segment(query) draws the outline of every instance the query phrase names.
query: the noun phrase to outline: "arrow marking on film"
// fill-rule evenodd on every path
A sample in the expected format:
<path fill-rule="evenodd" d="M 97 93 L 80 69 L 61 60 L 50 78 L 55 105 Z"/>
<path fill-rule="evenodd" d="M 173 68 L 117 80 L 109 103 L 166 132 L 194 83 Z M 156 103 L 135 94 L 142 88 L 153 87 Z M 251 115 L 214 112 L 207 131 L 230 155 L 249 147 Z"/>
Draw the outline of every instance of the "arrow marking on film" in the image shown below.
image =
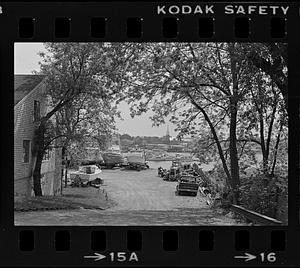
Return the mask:
<path fill-rule="evenodd" d="M 249 261 L 255 259 L 256 257 L 257 256 L 247 253 L 245 253 L 245 256 L 234 256 L 234 258 L 241 259 L 245 259 L 245 261 Z"/>
<path fill-rule="evenodd" d="M 84 256 L 84 258 L 90 259 L 94 259 L 94 261 L 98 261 L 102 259 L 106 258 L 106 256 L 98 253 L 93 253 L 96 255 L 88 256 Z"/>

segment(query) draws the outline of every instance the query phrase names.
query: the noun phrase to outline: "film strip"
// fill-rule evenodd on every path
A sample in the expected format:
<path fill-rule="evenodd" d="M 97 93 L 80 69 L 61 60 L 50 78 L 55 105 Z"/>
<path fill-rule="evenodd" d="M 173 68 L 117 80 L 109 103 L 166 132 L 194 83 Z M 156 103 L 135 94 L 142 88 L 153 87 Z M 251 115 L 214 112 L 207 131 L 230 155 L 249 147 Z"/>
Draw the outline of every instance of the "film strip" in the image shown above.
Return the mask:
<path fill-rule="evenodd" d="M 236 2 L 183 2 L 21 2 L 0 2 L 0 69 L 2 100 L 2 161 L 0 217 L 0 266 L 99 266 L 267 266 L 290 267 L 300 265 L 299 186 L 299 141 L 300 3 L 276 2 L 272 3 Z M 160 126 L 152 128 L 152 122 Z M 118 110 L 124 120 L 119 119 Z"/>

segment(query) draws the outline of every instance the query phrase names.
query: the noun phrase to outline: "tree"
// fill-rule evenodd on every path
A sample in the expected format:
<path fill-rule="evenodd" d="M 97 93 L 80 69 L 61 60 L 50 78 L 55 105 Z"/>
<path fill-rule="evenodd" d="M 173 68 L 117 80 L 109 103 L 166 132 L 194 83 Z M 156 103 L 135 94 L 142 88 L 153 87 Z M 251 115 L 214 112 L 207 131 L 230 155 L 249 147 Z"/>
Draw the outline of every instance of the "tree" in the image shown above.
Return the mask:
<path fill-rule="evenodd" d="M 260 70 L 250 62 L 249 67 L 249 74 L 247 84 L 248 89 L 249 89 L 244 97 L 243 104 L 240 108 L 240 124 L 239 128 L 238 141 L 246 143 L 250 143 L 258 145 L 261 149 L 263 160 L 263 172 L 266 176 L 272 174 L 270 156 L 272 149 L 279 149 L 275 145 L 275 139 L 279 144 L 280 140 L 281 132 L 285 130 L 287 125 L 287 117 L 284 99 L 279 89 L 270 76 Z"/>
<path fill-rule="evenodd" d="M 288 94 L 288 90 L 287 86 L 288 84 L 287 63 L 288 61 L 287 44 L 283 43 L 265 43 L 263 44 L 254 44 L 246 46 L 244 48 L 245 53 L 250 61 L 259 69 L 265 73 L 270 76 L 273 81 L 277 86 L 281 92 L 284 99 L 286 111 L 287 110 L 288 104 L 287 100 Z"/>
<path fill-rule="evenodd" d="M 245 82 L 247 63 L 242 46 L 234 43 L 204 44 L 195 44 L 185 43 L 173 44 L 149 43 L 137 47 L 133 44 L 136 54 L 138 49 L 139 58 L 134 61 L 127 75 L 122 77 L 127 86 L 132 115 L 134 116 L 144 112 L 151 107 L 155 114 L 152 118 L 154 124 L 161 124 L 169 114 L 173 114 L 172 120 L 179 125 L 181 131 L 180 135 L 193 134 L 196 128 L 193 122 L 203 120 L 208 124 L 219 153 L 228 182 L 232 190 L 237 189 L 239 184 L 239 167 L 237 153 L 236 127 L 238 106 L 240 100 L 246 91 Z M 217 127 L 221 129 L 229 123 L 229 148 L 230 162 L 228 166 L 220 140 Z M 181 114 L 178 118 L 175 113 Z"/>
<path fill-rule="evenodd" d="M 206 137 L 217 151 L 226 175 L 227 183 L 233 192 L 237 191 L 240 182 L 239 173 L 239 161 L 249 141 L 259 143 L 264 156 L 264 164 L 268 162 L 271 140 L 274 141 L 273 128 L 280 129 L 278 112 L 281 108 L 281 101 L 277 91 L 279 82 L 286 74 L 283 57 L 277 57 L 277 73 L 281 78 L 257 67 L 250 59 L 252 50 L 257 52 L 261 48 L 265 49 L 265 44 L 209 43 L 204 44 L 188 43 L 171 43 L 165 44 L 157 43 L 132 44 L 128 43 L 124 45 L 124 58 L 131 56 L 134 52 L 136 56 L 132 61 L 126 72 L 119 79 L 126 88 L 126 93 L 120 101 L 126 99 L 131 106 L 131 116 L 137 116 L 151 108 L 154 113 L 151 119 L 154 125 L 163 124 L 166 117 L 170 116 L 173 123 L 177 124 L 178 136 L 190 135 Z M 260 125 L 260 140 L 255 136 L 248 136 Z M 265 89 L 266 84 L 265 80 L 270 80 L 274 85 Z M 267 99 L 265 93 L 271 92 L 271 96 Z M 250 116 L 247 110 L 256 111 Z M 264 52 L 260 56 L 269 58 Z M 281 93 L 285 86 L 281 84 Z M 253 115 L 259 115 L 259 121 Z M 247 113 L 252 119 L 247 119 Z M 252 79 L 249 83 L 249 75 Z M 246 100 L 250 97 L 251 101 Z"/>
<path fill-rule="evenodd" d="M 79 158 L 85 159 L 87 155 L 84 155 L 85 149 L 92 140 L 96 140 L 100 150 L 106 149 L 108 142 L 108 140 L 114 127 L 114 117 L 117 116 L 116 108 L 112 106 L 110 102 L 104 102 L 101 98 L 94 94 L 85 93 L 76 98 L 70 103 L 61 108 L 55 115 L 56 128 L 52 133 L 52 141 L 59 138 L 59 141 L 56 146 L 62 147 L 63 158 L 68 155 L 76 153 Z M 69 161 L 65 161 L 65 185 L 67 182 L 67 172 Z M 79 155 L 79 151 L 82 153 Z"/>
<path fill-rule="evenodd" d="M 42 161 L 44 153 L 48 146 L 61 135 L 53 136 L 53 132 L 49 126 L 53 124 L 54 116 L 65 107 L 65 112 L 68 113 L 70 107 L 80 105 L 81 100 L 88 94 L 101 99 L 105 102 L 109 102 L 113 97 L 114 89 L 108 77 L 112 70 L 119 70 L 118 65 L 112 66 L 107 62 L 110 57 L 110 47 L 104 43 L 47 43 L 46 46 L 48 53 L 41 53 L 42 60 L 41 64 L 41 73 L 46 75 L 46 94 L 49 101 L 50 109 L 40 120 L 35 132 L 33 156 L 35 160 L 33 175 L 33 180 L 34 192 L 36 196 L 42 195 L 40 179 Z"/>

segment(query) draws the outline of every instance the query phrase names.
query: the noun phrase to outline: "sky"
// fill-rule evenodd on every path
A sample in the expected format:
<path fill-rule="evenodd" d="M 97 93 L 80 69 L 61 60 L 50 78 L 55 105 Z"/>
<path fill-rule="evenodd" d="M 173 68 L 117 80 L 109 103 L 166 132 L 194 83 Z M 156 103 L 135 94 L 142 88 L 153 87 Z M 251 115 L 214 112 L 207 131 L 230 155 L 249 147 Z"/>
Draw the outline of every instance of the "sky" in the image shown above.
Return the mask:
<path fill-rule="evenodd" d="M 15 43 L 14 49 L 15 47 L 14 64 L 14 73 L 17 74 L 32 74 L 32 71 L 38 71 L 40 70 L 39 65 L 38 63 L 41 59 L 38 54 L 40 52 L 46 52 L 43 43 Z"/>
<path fill-rule="evenodd" d="M 159 127 L 153 127 L 152 122 L 149 118 L 152 114 L 151 112 L 147 112 L 147 113 L 137 117 L 131 118 L 128 105 L 124 102 L 119 105 L 119 109 L 121 112 L 123 120 L 117 119 L 116 122 L 116 126 L 121 134 L 127 133 L 132 136 L 165 136 L 167 129 L 167 123 Z M 43 43 L 15 43 L 14 68 L 14 74 L 32 74 L 33 71 L 39 71 L 40 69 L 38 63 L 41 59 L 38 54 L 40 52 L 46 52 Z M 168 123 L 169 127 L 169 131 L 171 136 L 176 136 L 175 127 L 172 123 Z"/>
<path fill-rule="evenodd" d="M 148 112 L 139 116 L 137 116 L 132 119 L 130 113 L 129 106 L 124 102 L 119 104 L 119 108 L 122 113 L 122 117 L 124 120 L 117 119 L 117 126 L 121 135 L 126 133 L 132 136 L 162 136 L 166 135 L 167 129 L 167 124 L 169 125 L 169 132 L 172 137 L 176 136 L 176 132 L 174 130 L 176 126 L 171 123 L 164 124 L 158 127 L 152 127 L 152 121 L 148 118 L 153 114 L 150 112 Z"/>

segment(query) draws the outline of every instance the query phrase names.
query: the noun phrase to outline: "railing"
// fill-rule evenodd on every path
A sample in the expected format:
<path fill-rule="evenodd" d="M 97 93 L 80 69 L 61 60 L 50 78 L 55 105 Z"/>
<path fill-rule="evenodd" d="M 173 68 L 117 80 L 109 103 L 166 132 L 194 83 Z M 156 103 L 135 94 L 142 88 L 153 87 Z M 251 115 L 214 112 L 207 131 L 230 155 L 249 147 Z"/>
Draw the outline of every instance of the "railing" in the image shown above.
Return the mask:
<path fill-rule="evenodd" d="M 261 214 L 244 208 L 240 206 L 236 205 L 232 205 L 231 208 L 232 211 L 239 214 L 253 222 L 257 223 L 261 225 L 280 225 L 284 224 L 282 222 L 275 219 Z"/>

